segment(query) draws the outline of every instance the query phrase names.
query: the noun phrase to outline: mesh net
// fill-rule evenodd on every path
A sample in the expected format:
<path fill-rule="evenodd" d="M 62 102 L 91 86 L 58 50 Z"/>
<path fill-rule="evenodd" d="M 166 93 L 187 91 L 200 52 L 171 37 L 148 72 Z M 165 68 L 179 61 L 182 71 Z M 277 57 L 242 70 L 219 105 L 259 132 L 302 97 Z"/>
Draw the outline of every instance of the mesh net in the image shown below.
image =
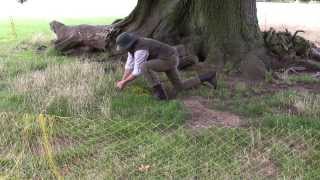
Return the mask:
<path fill-rule="evenodd" d="M 60 65 L 48 65 L 45 70 L 24 74 L 12 82 L 14 94 L 8 97 L 10 101 L 17 102 L 13 109 L 8 108 L 0 114 L 0 178 L 9 179 L 271 179 L 320 179 L 320 166 L 319 95 L 310 93 L 284 92 L 263 92 L 267 89 L 257 89 L 253 92 L 243 84 L 239 84 L 231 89 L 221 80 L 218 90 L 213 90 L 205 87 L 181 95 L 183 99 L 166 102 L 155 101 L 150 95 L 143 80 L 137 82 L 120 94 L 114 87 L 115 81 L 121 77 L 121 65 L 108 63 L 104 66 L 97 63 L 73 62 Z M 183 97 L 192 97 L 199 94 L 203 97 L 184 100 Z M 241 116 L 236 116 L 232 112 Z"/>
<path fill-rule="evenodd" d="M 125 179 L 134 178 L 187 179 L 197 178 L 212 179 L 233 179 L 238 177 L 253 179 L 283 178 L 298 179 L 306 177 L 315 178 L 319 177 L 319 169 L 314 169 L 313 165 L 319 163 L 319 144 L 320 132 L 301 129 L 290 130 L 281 128 L 221 128 L 215 127 L 195 131 L 173 123 L 153 122 L 146 117 L 146 120 L 122 119 L 115 120 L 109 119 L 65 118 L 40 114 L 39 116 L 26 115 L 22 117 L 18 117 L 7 114 L 2 114 L 2 122 L 13 129 L 1 132 L 1 176 L 5 178 L 65 179 L 63 178 L 80 179 Z M 16 118 L 22 118 L 22 122 L 15 122 Z"/>

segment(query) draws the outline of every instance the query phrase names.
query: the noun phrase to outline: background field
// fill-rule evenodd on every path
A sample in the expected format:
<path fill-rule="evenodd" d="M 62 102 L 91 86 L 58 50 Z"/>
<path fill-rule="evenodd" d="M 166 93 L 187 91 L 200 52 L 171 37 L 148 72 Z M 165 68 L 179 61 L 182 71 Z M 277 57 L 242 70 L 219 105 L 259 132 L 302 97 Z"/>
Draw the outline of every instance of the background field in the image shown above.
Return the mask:
<path fill-rule="evenodd" d="M 165 102 L 157 102 L 149 95 L 150 91 L 142 78 L 123 92 L 118 92 L 114 87 L 115 81 L 121 77 L 122 67 L 121 62 L 100 62 L 105 59 L 103 54 L 92 57 L 66 57 L 60 55 L 52 49 L 51 41 L 54 37 L 50 31 L 46 21 L 33 20 L 0 21 L 0 128 L 0 178 L 19 179 L 129 179 L 267 179 L 320 179 L 320 93 L 319 80 L 310 74 L 294 75 L 285 76 L 282 81 L 274 81 L 270 76 L 265 82 L 254 84 L 238 78 L 221 75 L 218 89 L 214 90 L 206 86 L 180 94 L 176 100 Z M 64 20 L 69 24 L 89 23 L 94 24 L 109 24 L 113 19 L 102 18 L 98 19 Z M 187 77 L 196 73 L 191 71 L 187 71 L 182 74 Z"/>

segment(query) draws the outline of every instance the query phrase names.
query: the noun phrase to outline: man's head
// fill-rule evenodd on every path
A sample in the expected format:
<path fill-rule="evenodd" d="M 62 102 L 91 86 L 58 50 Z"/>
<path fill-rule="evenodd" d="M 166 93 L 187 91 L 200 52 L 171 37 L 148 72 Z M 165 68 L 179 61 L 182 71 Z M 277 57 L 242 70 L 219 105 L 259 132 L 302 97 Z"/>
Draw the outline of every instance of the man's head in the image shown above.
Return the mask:
<path fill-rule="evenodd" d="M 119 51 L 125 50 L 129 50 L 134 44 L 138 39 L 139 38 L 135 35 L 131 33 L 125 32 L 121 34 L 117 37 L 116 42 L 118 52 Z"/>

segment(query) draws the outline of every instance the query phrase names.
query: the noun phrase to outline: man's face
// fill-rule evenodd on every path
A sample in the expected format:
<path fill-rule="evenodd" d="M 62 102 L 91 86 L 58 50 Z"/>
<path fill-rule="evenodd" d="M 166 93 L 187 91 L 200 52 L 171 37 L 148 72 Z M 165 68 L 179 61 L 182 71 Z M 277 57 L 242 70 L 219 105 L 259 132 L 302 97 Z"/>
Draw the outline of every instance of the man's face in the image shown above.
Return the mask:
<path fill-rule="evenodd" d="M 120 53 L 126 53 L 129 51 L 126 49 L 121 48 L 118 44 L 116 47 L 117 52 Z"/>
<path fill-rule="evenodd" d="M 120 52 L 123 51 L 121 47 L 118 45 L 117 44 L 116 50 Z"/>

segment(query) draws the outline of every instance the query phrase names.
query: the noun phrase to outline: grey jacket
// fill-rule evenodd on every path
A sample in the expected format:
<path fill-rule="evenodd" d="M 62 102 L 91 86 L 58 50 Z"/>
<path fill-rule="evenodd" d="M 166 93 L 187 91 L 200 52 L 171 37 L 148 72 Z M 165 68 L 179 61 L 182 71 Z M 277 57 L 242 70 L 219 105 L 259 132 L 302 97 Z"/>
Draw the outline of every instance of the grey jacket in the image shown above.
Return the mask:
<path fill-rule="evenodd" d="M 146 50 L 150 53 L 149 54 L 148 60 L 157 59 L 167 60 L 171 58 L 170 57 L 174 55 L 178 55 L 177 50 L 173 47 L 169 45 L 153 39 L 145 38 L 139 38 L 133 47 L 133 52 L 135 52 L 139 50 Z"/>

